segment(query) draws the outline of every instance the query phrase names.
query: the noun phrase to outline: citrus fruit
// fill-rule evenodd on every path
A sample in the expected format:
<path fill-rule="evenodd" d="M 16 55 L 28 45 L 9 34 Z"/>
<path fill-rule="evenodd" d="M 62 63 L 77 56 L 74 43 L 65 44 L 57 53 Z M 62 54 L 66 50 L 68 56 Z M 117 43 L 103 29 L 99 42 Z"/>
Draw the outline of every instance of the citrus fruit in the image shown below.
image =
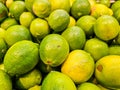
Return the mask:
<path fill-rule="evenodd" d="M 71 13 L 73 17 L 77 19 L 82 16 L 84 15 L 88 15 L 90 12 L 90 8 L 91 10 L 90 4 L 88 0 L 75 0 L 71 7 Z"/>
<path fill-rule="evenodd" d="M 90 38 L 92 39 L 88 39 L 85 44 L 84 49 L 86 51 L 91 54 L 91 55 L 94 59 L 96 61 L 105 56 L 108 55 L 108 47 L 107 43 L 103 41 L 96 38 Z"/>
<path fill-rule="evenodd" d="M 48 18 L 48 23 L 52 29 L 56 32 L 64 31 L 64 29 L 66 29 L 70 21 L 70 17 L 68 13 L 64 10 L 60 9 L 56 9 L 58 10 L 54 10 L 53 13 L 52 11 Z M 56 24 L 56 22 L 57 22 L 57 23 Z"/>
<path fill-rule="evenodd" d="M 50 31 L 48 23 L 46 20 L 40 18 L 36 18 L 31 22 L 30 27 L 30 31 L 33 36 L 39 39 L 39 40 L 43 38 L 47 35 L 48 35 Z"/>
<path fill-rule="evenodd" d="M 85 15 L 81 17 L 77 20 L 76 25 L 82 28 L 84 31 L 87 37 L 88 37 L 92 36 L 94 32 L 93 27 L 96 21 L 96 20 L 93 16 L 87 15 Z"/>
<path fill-rule="evenodd" d="M 82 49 L 86 41 L 86 37 L 84 32 L 83 29 L 79 28 L 81 27 L 75 26 L 73 26 L 68 28 L 62 32 L 62 35 L 68 42 L 71 50 L 80 49 Z"/>
<path fill-rule="evenodd" d="M 15 43 L 22 40 L 31 40 L 31 35 L 28 29 L 25 27 L 21 25 L 14 25 L 10 27 L 6 30 L 5 34 L 5 38 L 4 36 L 6 43 L 9 45 L 7 46 L 11 46 Z"/>
<path fill-rule="evenodd" d="M 111 4 L 110 0 L 100 0 L 99 3 L 102 4 L 107 5 L 105 6 L 110 7 Z"/>
<path fill-rule="evenodd" d="M 70 21 L 68 25 L 68 27 L 71 27 L 76 25 L 76 21 L 74 17 L 70 16 Z"/>
<path fill-rule="evenodd" d="M 0 62 L 2 62 L 5 54 L 7 50 L 7 45 L 3 38 L 0 38 Z"/>
<path fill-rule="evenodd" d="M 28 89 L 29 90 L 41 90 L 41 86 L 37 85 L 34 86 Z"/>
<path fill-rule="evenodd" d="M 86 81 L 90 79 L 93 74 L 94 70 L 94 60 L 89 53 L 88 53 L 83 50 L 74 50 L 72 51 L 71 51 L 64 63 L 63 63 L 61 68 L 61 72 L 67 75 L 77 84 L 79 84 Z"/>
<path fill-rule="evenodd" d="M 109 90 L 109 89 L 102 86 L 101 84 L 97 84 L 98 87 L 102 90 Z M 118 90 L 117 88 L 116 90 Z"/>
<path fill-rule="evenodd" d="M 12 90 L 12 81 L 10 77 L 5 71 L 1 70 L 0 71 L 0 90 Z"/>
<path fill-rule="evenodd" d="M 5 30 L 9 28 L 9 27 L 13 25 L 17 25 L 19 23 L 13 18 L 6 18 L 1 24 L 1 28 L 5 29 Z"/>
<path fill-rule="evenodd" d="M 22 41 L 20 41 L 11 46 L 7 51 L 4 58 L 4 66 L 7 73 L 12 76 L 24 74 L 31 70 L 35 67 L 38 62 L 39 57 L 38 54 L 38 48 L 35 43 L 31 42 L 33 41 L 24 40 Z M 14 69 L 13 67 L 14 65 Z"/>
<path fill-rule="evenodd" d="M 117 20 L 112 16 L 108 15 L 104 15 L 102 16 L 97 19 L 95 24 L 94 25 L 94 32 L 97 37 L 101 39 L 106 41 L 110 40 L 114 38 L 118 35 L 119 29 L 119 24 Z"/>
<path fill-rule="evenodd" d="M 91 8 L 96 4 L 97 4 L 97 1 L 95 0 L 88 0 L 90 4 Z"/>
<path fill-rule="evenodd" d="M 41 90 L 77 90 L 75 85 L 73 81 L 66 75 L 60 72 L 56 71 L 52 71 L 49 73 L 48 74 L 45 78 L 42 83 Z"/>
<path fill-rule="evenodd" d="M 6 30 L 2 28 L 0 28 L 0 38 L 3 38 L 3 40 L 5 36 L 5 32 Z"/>
<path fill-rule="evenodd" d="M 98 86 L 92 83 L 88 82 L 83 82 L 85 83 L 82 83 L 79 85 L 77 90 L 101 90 Z"/>
<path fill-rule="evenodd" d="M 40 44 L 40 50 L 39 48 L 40 56 L 41 60 L 46 64 L 50 66 L 56 67 L 57 66 L 58 66 L 64 62 L 67 57 L 67 56 L 69 52 L 69 47 L 68 43 L 61 35 L 57 34 L 50 34 L 48 35 L 44 38 L 43 39 Z"/>
<path fill-rule="evenodd" d="M 114 13 L 119 7 L 120 9 L 120 1 L 115 1 L 111 6 L 111 8 L 113 11 Z"/>
<path fill-rule="evenodd" d="M 95 17 L 96 18 L 97 18 L 103 15 L 111 15 L 112 17 L 113 13 L 112 9 L 107 7 L 106 5 L 102 4 L 96 4 L 91 8 L 91 12 L 90 15 Z"/>
<path fill-rule="evenodd" d="M 49 1 L 47 0 L 35 0 L 32 6 L 33 13 L 37 16 L 41 18 L 43 18 L 48 17 L 51 11 L 51 5 Z M 39 7 L 39 8 L 38 9 L 38 7 Z"/>
<path fill-rule="evenodd" d="M 6 17 L 7 19 L 8 14 L 8 10 L 6 6 L 1 2 L 0 3 L 0 22 L 2 22 Z"/>
<path fill-rule="evenodd" d="M 119 77 L 120 71 L 119 67 L 120 69 L 120 64 L 119 66 L 120 62 L 120 56 L 118 55 L 109 55 L 104 57 L 103 57 L 96 62 L 95 76 L 99 83 L 104 86 L 110 89 L 119 89 L 120 87 L 120 82 Z"/>
<path fill-rule="evenodd" d="M 13 1 L 14 0 L 6 0 L 5 4 L 8 9 L 11 5 Z"/>
<path fill-rule="evenodd" d="M 35 16 L 30 12 L 23 12 L 20 16 L 19 20 L 20 24 L 28 28 L 29 28 L 29 27 L 31 23 L 35 18 Z"/>
<path fill-rule="evenodd" d="M 28 11 L 33 13 L 32 7 L 35 0 L 23 0 L 25 1 L 25 5 Z"/>
<path fill-rule="evenodd" d="M 119 46 L 120 44 L 120 30 L 118 34 L 118 35 L 115 39 L 115 44 L 116 42 Z"/>
<path fill-rule="evenodd" d="M 113 45 L 109 47 L 109 49 L 108 53 L 111 55 L 120 55 L 120 46 L 118 45 Z"/>
<path fill-rule="evenodd" d="M 71 7 L 73 3 L 75 0 L 70 0 L 70 7 Z"/>
<path fill-rule="evenodd" d="M 113 15 L 118 21 L 120 24 L 120 6 L 114 13 L 114 15 Z"/>
<path fill-rule="evenodd" d="M 0 70 L 3 70 L 4 72 L 4 64 L 2 63 L 0 63 Z"/>
<path fill-rule="evenodd" d="M 57 9 L 62 9 L 68 12 L 69 14 L 70 10 L 70 0 L 49 0 L 49 1 L 51 4 L 51 11 L 53 11 Z"/>
<path fill-rule="evenodd" d="M 19 20 L 20 15 L 25 11 L 26 11 L 25 2 L 23 1 L 14 1 L 10 6 L 9 10 L 10 16 L 16 18 L 14 19 Z"/>
<path fill-rule="evenodd" d="M 19 77 L 18 78 L 16 81 L 16 87 L 19 89 L 23 90 L 28 89 L 36 85 L 39 85 L 40 84 L 42 79 L 42 75 L 40 71 L 36 69 L 33 69 L 33 70 Z M 28 83 L 28 81 L 29 81 L 29 82 Z"/>

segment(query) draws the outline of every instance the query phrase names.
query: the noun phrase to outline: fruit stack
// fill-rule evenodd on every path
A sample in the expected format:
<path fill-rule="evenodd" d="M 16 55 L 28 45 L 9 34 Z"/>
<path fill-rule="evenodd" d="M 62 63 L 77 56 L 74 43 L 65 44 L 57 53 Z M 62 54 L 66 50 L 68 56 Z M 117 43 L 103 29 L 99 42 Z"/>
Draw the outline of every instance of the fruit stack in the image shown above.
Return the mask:
<path fill-rule="evenodd" d="M 120 90 L 120 77 L 119 79 L 120 71 L 120 0 L 58 0 L 0 0 L 0 90 Z"/>

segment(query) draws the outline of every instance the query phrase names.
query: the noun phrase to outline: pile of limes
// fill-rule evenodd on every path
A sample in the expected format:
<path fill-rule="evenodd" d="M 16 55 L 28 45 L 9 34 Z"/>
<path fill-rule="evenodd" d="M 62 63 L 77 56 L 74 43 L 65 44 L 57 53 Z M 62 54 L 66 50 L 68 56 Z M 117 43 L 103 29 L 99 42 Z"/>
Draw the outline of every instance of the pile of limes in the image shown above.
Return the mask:
<path fill-rule="evenodd" d="M 120 0 L 0 0 L 0 90 L 120 90 L 120 77 L 119 79 L 120 71 Z"/>

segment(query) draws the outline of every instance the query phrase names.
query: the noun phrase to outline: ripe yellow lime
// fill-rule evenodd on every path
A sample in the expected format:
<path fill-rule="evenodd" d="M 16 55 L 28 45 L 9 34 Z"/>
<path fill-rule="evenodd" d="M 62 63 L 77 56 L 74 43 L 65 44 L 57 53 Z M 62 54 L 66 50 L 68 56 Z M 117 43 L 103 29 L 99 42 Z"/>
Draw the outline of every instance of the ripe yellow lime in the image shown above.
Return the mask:
<path fill-rule="evenodd" d="M 98 86 L 92 83 L 88 82 L 83 82 L 85 83 L 80 83 L 82 84 L 78 85 L 78 89 L 76 90 L 101 90 Z"/>
<path fill-rule="evenodd" d="M 88 0 L 75 0 L 71 7 L 71 13 L 74 18 L 77 19 L 82 16 L 84 15 L 88 15 L 90 12 L 90 8 L 91 10 L 90 4 Z"/>
<path fill-rule="evenodd" d="M 84 32 L 83 29 L 79 28 L 81 27 L 75 26 L 71 26 L 73 27 L 70 27 L 63 31 L 61 35 L 68 41 L 70 48 L 70 50 L 81 49 L 82 49 L 86 41 L 86 37 Z"/>
<path fill-rule="evenodd" d="M 84 31 L 87 37 L 90 38 L 92 35 L 93 37 L 94 29 L 93 27 L 96 21 L 96 20 L 93 16 L 87 15 L 85 15 L 81 17 L 77 20 L 76 25 L 82 28 Z"/>
<path fill-rule="evenodd" d="M 8 48 L 6 43 L 3 38 L 0 38 L 0 64 L 2 62 L 5 54 Z"/>
<path fill-rule="evenodd" d="M 1 70 L 0 71 L 0 90 L 12 90 L 13 89 L 12 86 L 12 81 L 10 77 L 5 71 Z"/>
<path fill-rule="evenodd" d="M 34 68 L 38 62 L 39 57 L 38 52 L 38 48 L 36 44 L 34 42 L 26 40 L 21 40 L 23 41 L 20 41 L 11 46 L 7 51 L 4 58 L 4 63 L 3 61 L 5 70 L 10 76 L 18 76 L 24 74 L 28 72 Z M 14 69 L 13 67 L 14 65 Z"/>
<path fill-rule="evenodd" d="M 36 85 L 39 85 L 41 83 L 42 79 L 42 75 L 40 71 L 36 69 L 33 69 L 33 70 L 17 78 L 16 82 L 16 86 L 17 88 L 22 90 L 27 89 L 27 90 L 32 87 Z"/>
<path fill-rule="evenodd" d="M 5 32 L 6 30 L 2 28 L 0 28 L 0 38 L 3 38 L 3 40 L 5 36 Z"/>
<path fill-rule="evenodd" d="M 57 34 L 50 34 L 48 35 L 41 41 L 40 46 L 39 53 L 40 51 L 40 57 L 43 62 L 49 66 L 55 67 L 60 65 L 64 62 L 67 57 L 69 53 L 69 47 L 68 43 L 65 39 L 65 37 L 64 39 L 61 35 Z"/>
<path fill-rule="evenodd" d="M 48 23 L 46 20 L 39 18 L 35 18 L 31 23 L 30 27 L 30 31 L 32 35 L 36 38 L 40 40 L 41 39 L 45 37 L 45 36 L 49 34 L 50 30 Z"/>
<path fill-rule="evenodd" d="M 70 21 L 70 16 L 69 15 L 65 10 L 61 9 L 56 9 L 58 10 L 54 10 L 53 13 L 52 11 L 48 18 L 48 22 L 50 26 L 55 32 L 59 32 L 64 31 L 67 27 Z"/>
<path fill-rule="evenodd" d="M 71 27 L 76 25 L 76 21 L 74 17 L 70 16 L 70 21 L 68 25 L 68 27 Z"/>
<path fill-rule="evenodd" d="M 6 43 L 9 45 L 7 46 L 11 46 L 15 43 L 22 40 L 31 40 L 31 35 L 29 31 L 30 30 L 25 27 L 21 25 L 14 25 L 10 27 L 6 30 L 5 34 L 5 38 L 4 36 Z"/>
<path fill-rule="evenodd" d="M 119 89 L 120 87 L 120 80 L 119 76 L 120 72 L 120 64 L 119 66 L 120 62 L 120 56 L 118 55 L 110 55 L 106 56 L 100 59 L 96 62 L 95 75 L 96 78 L 100 84 L 110 89 Z"/>
<path fill-rule="evenodd" d="M 104 15 L 102 16 L 97 19 L 95 24 L 94 25 L 94 32 L 97 37 L 103 40 L 107 41 L 115 38 L 118 34 L 120 29 L 119 30 L 120 26 L 119 28 L 119 24 L 117 20 L 118 19 L 116 19 L 112 16 L 108 15 Z"/>
<path fill-rule="evenodd" d="M 90 4 L 91 8 L 97 3 L 96 0 L 88 0 Z"/>
<path fill-rule="evenodd" d="M 20 24 L 28 28 L 29 28 L 30 25 L 33 19 L 35 19 L 35 16 L 30 12 L 23 12 L 20 16 L 19 20 Z"/>
<path fill-rule="evenodd" d="M 7 18 L 1 23 L 1 28 L 5 29 L 5 30 L 9 28 L 9 27 L 13 25 L 17 25 L 19 23 L 13 18 L 9 18 L 11 17 Z"/>
<path fill-rule="evenodd" d="M 70 6 L 72 6 L 72 4 L 73 4 L 75 0 L 70 0 Z"/>
<path fill-rule="evenodd" d="M 96 38 L 90 38 L 92 39 L 88 39 L 85 44 L 84 49 L 85 51 L 91 54 L 91 55 L 94 59 L 96 61 L 105 56 L 108 55 L 108 47 L 107 43 L 103 41 Z"/>
<path fill-rule="evenodd" d="M 4 66 L 3 62 L 1 63 L 0 64 L 0 69 L 4 71 L 5 69 L 4 70 Z"/>
<path fill-rule="evenodd" d="M 14 0 L 6 0 L 5 4 L 7 7 L 8 8 L 9 8 Z"/>
<path fill-rule="evenodd" d="M 36 85 L 32 87 L 27 90 L 41 90 L 41 85 L 39 86 L 40 85 Z"/>
<path fill-rule="evenodd" d="M 51 4 L 52 11 L 56 10 L 57 9 L 61 9 L 66 10 L 69 14 L 70 10 L 70 0 L 49 0 L 49 1 Z"/>
<path fill-rule="evenodd" d="M 67 75 L 77 84 L 79 84 L 86 81 L 90 79 L 93 74 L 94 70 L 94 60 L 91 55 L 83 50 L 73 50 L 73 52 L 72 50 L 63 64 L 61 68 L 61 72 Z"/>
<path fill-rule="evenodd" d="M 49 1 L 47 0 L 35 0 L 33 3 L 32 7 L 33 13 L 37 16 L 41 18 L 45 18 L 48 17 L 51 11 L 51 5 Z M 39 8 L 38 9 L 38 7 L 39 7 Z"/>
<path fill-rule="evenodd" d="M 26 10 L 25 2 L 23 1 L 14 1 L 10 6 L 9 10 L 10 16 L 14 17 L 16 20 L 19 20 L 20 15 Z"/>

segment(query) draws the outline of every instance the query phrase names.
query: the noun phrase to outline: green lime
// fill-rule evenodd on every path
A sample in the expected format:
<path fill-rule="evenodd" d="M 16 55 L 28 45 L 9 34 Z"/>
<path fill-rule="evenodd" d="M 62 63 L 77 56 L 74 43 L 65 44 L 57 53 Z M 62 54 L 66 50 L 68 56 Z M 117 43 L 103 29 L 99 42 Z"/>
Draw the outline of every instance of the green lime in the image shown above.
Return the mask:
<path fill-rule="evenodd" d="M 111 5 L 111 9 L 113 10 L 114 13 L 120 6 L 120 1 L 116 1 Z"/>
<path fill-rule="evenodd" d="M 109 47 L 109 49 L 108 53 L 111 55 L 120 55 L 120 46 L 118 45 L 113 45 Z"/>

